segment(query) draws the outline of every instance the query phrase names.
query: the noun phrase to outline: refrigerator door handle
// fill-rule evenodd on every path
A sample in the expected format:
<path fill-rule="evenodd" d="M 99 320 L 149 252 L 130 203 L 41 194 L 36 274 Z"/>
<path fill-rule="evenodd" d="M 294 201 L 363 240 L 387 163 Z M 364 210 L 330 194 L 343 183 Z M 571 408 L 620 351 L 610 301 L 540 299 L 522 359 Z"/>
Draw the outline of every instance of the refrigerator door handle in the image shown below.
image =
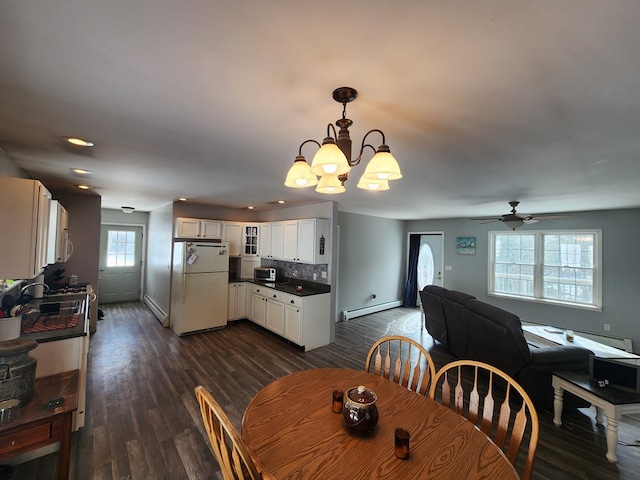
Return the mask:
<path fill-rule="evenodd" d="M 186 290 L 187 275 L 183 275 L 182 287 L 181 302 L 183 305 L 185 304 Z"/>

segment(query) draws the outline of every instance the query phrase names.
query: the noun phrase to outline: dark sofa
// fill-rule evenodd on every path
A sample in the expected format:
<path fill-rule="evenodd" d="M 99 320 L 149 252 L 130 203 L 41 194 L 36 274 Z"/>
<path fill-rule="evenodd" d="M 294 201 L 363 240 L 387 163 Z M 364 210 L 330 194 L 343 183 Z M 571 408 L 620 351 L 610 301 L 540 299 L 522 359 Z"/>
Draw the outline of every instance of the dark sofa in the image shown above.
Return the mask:
<path fill-rule="evenodd" d="M 588 371 L 589 356 L 592 352 L 584 348 L 575 346 L 541 347 L 530 347 L 524 337 L 520 320 L 517 315 L 479 300 L 465 293 L 428 284 L 420 293 L 425 319 L 425 325 L 430 335 L 458 359 L 468 359 L 480 361 L 493 365 L 513 377 L 527 392 L 538 409 L 552 410 L 553 402 L 553 389 L 551 381 L 551 372 L 561 370 Z M 590 404 L 566 392 L 564 404 L 568 407 L 582 407 Z"/>

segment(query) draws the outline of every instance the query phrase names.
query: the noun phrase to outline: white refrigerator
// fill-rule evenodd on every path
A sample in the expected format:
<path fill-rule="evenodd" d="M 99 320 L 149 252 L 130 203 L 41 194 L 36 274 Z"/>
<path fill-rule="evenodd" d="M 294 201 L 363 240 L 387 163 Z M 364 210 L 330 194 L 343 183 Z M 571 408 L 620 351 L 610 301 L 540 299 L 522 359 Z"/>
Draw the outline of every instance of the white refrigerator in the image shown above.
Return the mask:
<path fill-rule="evenodd" d="M 170 325 L 176 334 L 182 335 L 226 326 L 227 320 L 229 249 L 229 243 L 215 243 L 200 241 L 174 242 L 171 292 Z"/>

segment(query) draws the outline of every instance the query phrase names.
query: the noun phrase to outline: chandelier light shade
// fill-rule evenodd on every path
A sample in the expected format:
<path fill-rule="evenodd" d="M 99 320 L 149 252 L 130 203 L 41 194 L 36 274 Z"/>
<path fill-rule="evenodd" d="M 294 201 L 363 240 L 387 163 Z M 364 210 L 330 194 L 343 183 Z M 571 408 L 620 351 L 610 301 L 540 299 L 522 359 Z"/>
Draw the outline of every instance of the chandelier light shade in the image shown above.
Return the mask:
<path fill-rule="evenodd" d="M 293 165 L 288 172 L 285 182 L 285 186 L 293 188 L 304 188 L 317 185 L 318 181 L 317 176 L 312 173 L 311 169 L 304 156 L 298 155 Z"/>
<path fill-rule="evenodd" d="M 322 146 L 314 156 L 310 169 L 312 173 L 319 176 L 328 175 L 341 175 L 346 174 L 351 170 L 351 166 L 349 164 L 345 155 L 336 144 L 333 138 L 327 137 L 324 141 Z"/>
<path fill-rule="evenodd" d="M 351 149 L 352 145 L 348 129 L 354 123 L 346 117 L 346 105 L 357 98 L 357 91 L 349 87 L 341 87 L 333 91 L 333 99 L 343 105 L 342 118 L 337 120 L 335 125 L 340 128 L 338 134 L 332 124 L 327 125 L 327 135 L 321 146 L 316 140 L 307 140 L 300 145 L 299 153 L 285 180 L 285 186 L 293 188 L 304 188 L 317 185 L 315 190 L 320 193 L 331 194 L 343 193 L 346 189 L 344 185 L 352 168 L 360 163 L 365 149 L 370 149 L 375 153 L 357 185 L 358 188 L 374 191 L 383 191 L 389 189 L 388 181 L 400 179 L 402 175 L 398 164 L 386 144 L 384 134 L 381 130 L 375 129 L 368 131 L 363 138 L 360 150 L 356 158 L 352 159 Z M 302 153 L 302 146 L 309 142 L 315 143 L 319 148 L 314 156 L 310 167 Z M 365 141 L 371 133 L 379 133 L 382 138 L 382 144 L 376 149 Z"/>
<path fill-rule="evenodd" d="M 340 179 L 338 175 L 323 175 L 320 179 L 315 190 L 320 193 L 327 194 L 337 194 L 342 193 L 346 190 L 343 183 Z"/>
<path fill-rule="evenodd" d="M 387 180 L 380 179 L 376 178 L 366 178 L 364 174 L 358 182 L 357 187 L 362 189 L 376 191 L 383 191 L 389 189 L 389 185 Z"/>

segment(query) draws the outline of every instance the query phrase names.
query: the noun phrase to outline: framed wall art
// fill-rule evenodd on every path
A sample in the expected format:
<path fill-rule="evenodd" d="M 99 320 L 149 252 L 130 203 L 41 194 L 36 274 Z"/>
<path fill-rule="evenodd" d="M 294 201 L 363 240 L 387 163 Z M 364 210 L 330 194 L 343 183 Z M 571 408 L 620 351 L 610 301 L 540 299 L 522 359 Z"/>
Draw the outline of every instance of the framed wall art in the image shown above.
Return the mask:
<path fill-rule="evenodd" d="M 456 253 L 459 254 L 473 255 L 476 251 L 476 237 L 456 237 Z"/>

